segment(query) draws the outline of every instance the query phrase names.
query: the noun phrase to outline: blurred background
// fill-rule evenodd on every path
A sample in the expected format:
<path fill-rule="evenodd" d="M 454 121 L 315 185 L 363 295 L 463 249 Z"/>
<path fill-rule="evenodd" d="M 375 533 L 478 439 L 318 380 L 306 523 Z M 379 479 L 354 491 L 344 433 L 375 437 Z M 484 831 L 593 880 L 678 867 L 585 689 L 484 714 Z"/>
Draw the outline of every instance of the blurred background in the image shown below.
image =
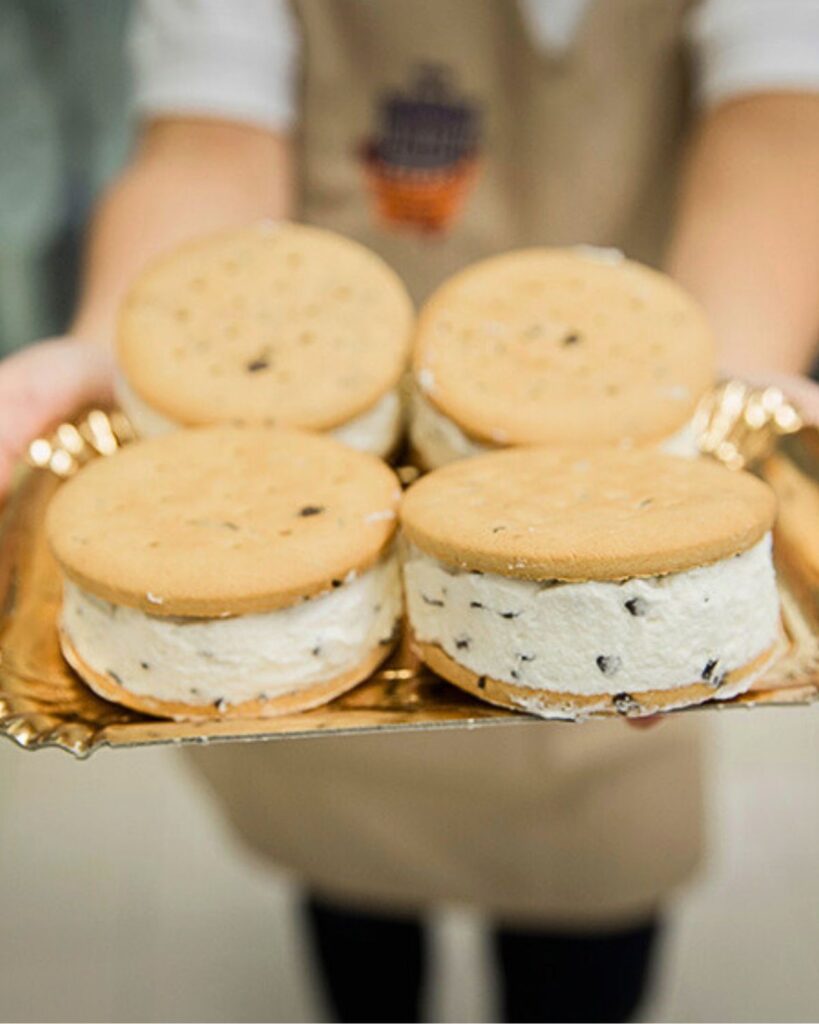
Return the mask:
<path fill-rule="evenodd" d="M 175 750 L 102 751 L 82 763 L 59 751 L 24 752 L 4 743 L 0 748 L 0 1019 L 7 1021 L 314 1021 L 330 1019 L 317 991 L 296 912 L 296 886 L 240 849 Z M 815 707 L 705 713 L 714 731 L 710 762 L 712 847 L 707 870 L 681 898 L 664 943 L 653 991 L 640 1019 L 651 1021 L 815 1021 L 819 999 L 819 873 L 815 870 L 819 838 L 819 719 Z M 480 919 L 453 906 L 434 920 L 433 985 L 425 1019 L 441 1021 L 496 1021 Z"/>
<path fill-rule="evenodd" d="M 320 1020 L 328 1016 L 316 993 L 296 915 L 294 883 L 239 850 L 181 760 L 167 748 L 99 753 L 83 764 L 58 751 L 27 754 L 6 743 L 0 749 L 0 1018 L 5 1021 Z M 794 1021 L 815 1019 L 819 1008 L 819 874 L 814 866 L 819 843 L 819 714 L 798 709 L 708 714 L 714 737 L 710 764 L 712 849 L 708 869 L 681 900 L 665 943 L 645 1020 L 692 1021 Z M 81 232 L 94 195 L 125 158 L 132 128 L 121 48 L 129 5 L 125 0 L 0 0 L 0 352 L 65 328 L 76 278 Z M 435 923 L 435 991 L 427 1017 L 446 1021 L 495 1019 L 480 919 L 456 906 L 439 914 Z"/>
<path fill-rule="evenodd" d="M 80 4 L 65 0 L 0 0 L 0 287 L 0 354 L 40 337 L 45 337 L 66 326 L 75 290 L 81 232 L 96 193 L 125 161 L 132 131 L 128 107 L 129 79 L 123 56 L 123 40 L 130 4 L 125 0 L 84 0 Z"/>

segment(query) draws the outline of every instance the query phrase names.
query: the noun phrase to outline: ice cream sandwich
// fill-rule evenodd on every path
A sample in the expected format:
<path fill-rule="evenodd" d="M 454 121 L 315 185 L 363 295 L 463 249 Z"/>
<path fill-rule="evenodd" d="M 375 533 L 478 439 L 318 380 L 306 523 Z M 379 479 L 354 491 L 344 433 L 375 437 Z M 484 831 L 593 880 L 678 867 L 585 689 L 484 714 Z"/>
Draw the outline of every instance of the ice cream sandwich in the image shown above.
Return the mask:
<path fill-rule="evenodd" d="M 777 655 L 781 631 L 778 597 L 771 552 L 771 531 L 776 506 L 771 490 L 757 478 L 704 461 L 686 460 L 651 450 L 602 450 L 582 458 L 571 452 L 534 447 L 511 449 L 457 462 L 424 476 L 405 493 L 401 519 L 408 546 L 404 575 L 408 617 L 417 654 L 439 675 L 483 700 L 546 717 L 573 718 L 606 711 L 638 716 L 735 695 L 747 689 Z"/>
<path fill-rule="evenodd" d="M 697 405 L 714 380 L 714 341 L 704 315 L 695 302 L 667 276 L 625 258 L 616 251 L 579 247 L 565 250 L 535 249 L 516 251 L 475 264 L 448 280 L 429 300 L 419 315 L 413 358 L 415 394 L 411 428 L 412 446 L 425 469 L 501 447 L 526 444 L 557 444 L 583 448 L 596 445 L 657 446 L 678 454 L 696 455 L 696 437 L 691 421 Z"/>
<path fill-rule="evenodd" d="M 329 433 L 354 448 L 386 456 L 397 446 L 403 424 L 398 384 L 409 358 L 413 313 L 408 293 L 399 278 L 378 256 L 361 245 L 326 230 L 288 223 L 263 223 L 247 229 L 229 231 L 186 244 L 160 258 L 139 276 L 122 305 L 117 332 L 118 401 L 139 435 L 154 436 L 180 427 L 224 423 L 299 427 Z"/>
<path fill-rule="evenodd" d="M 92 462 L 59 490 L 49 509 L 47 525 L 49 540 L 65 579 L 59 638 L 66 658 L 88 685 L 102 697 L 149 714 L 171 718 L 254 717 L 280 714 L 320 705 L 365 679 L 391 652 L 401 612 L 401 592 L 394 538 L 400 492 L 397 478 L 382 461 L 323 436 L 282 429 L 215 427 L 183 431 L 133 444 L 112 456 Z"/>

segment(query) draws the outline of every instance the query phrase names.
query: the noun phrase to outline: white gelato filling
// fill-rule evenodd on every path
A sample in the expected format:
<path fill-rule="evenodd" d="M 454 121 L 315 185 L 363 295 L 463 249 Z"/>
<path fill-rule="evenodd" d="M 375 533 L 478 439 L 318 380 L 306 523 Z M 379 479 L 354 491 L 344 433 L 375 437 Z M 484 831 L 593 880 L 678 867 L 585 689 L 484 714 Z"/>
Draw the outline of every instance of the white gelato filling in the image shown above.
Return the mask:
<path fill-rule="evenodd" d="M 333 437 L 349 447 L 383 457 L 388 456 L 396 447 L 403 428 L 403 412 L 401 398 L 397 389 L 386 394 L 370 409 L 329 432 Z"/>
<path fill-rule="evenodd" d="M 468 436 L 457 423 L 438 410 L 415 388 L 412 397 L 412 418 L 410 428 L 411 443 L 426 468 L 434 469 L 456 460 L 481 454 L 495 449 L 491 446 Z M 693 419 L 657 446 L 670 454 L 693 458 L 699 454 L 695 425 Z"/>
<path fill-rule="evenodd" d="M 61 624 L 79 658 L 94 671 L 107 675 L 134 694 L 193 705 L 222 702 L 234 704 L 258 698 L 271 698 L 327 682 L 359 666 L 378 645 L 389 643 L 401 614 L 401 592 L 397 555 L 393 554 L 359 576 L 350 576 L 340 588 L 280 610 L 221 619 L 175 619 L 148 615 L 142 611 L 104 601 L 66 580 Z"/>
<path fill-rule="evenodd" d="M 624 252 L 618 248 L 593 245 L 589 244 L 577 244 L 571 248 L 577 254 L 591 261 L 608 265 L 615 266 L 622 264 L 626 258 Z"/>
<path fill-rule="evenodd" d="M 704 567 L 657 577 L 628 579 L 622 582 L 543 583 L 450 569 L 416 549 L 411 549 L 403 571 L 410 624 L 417 639 L 441 647 L 450 657 L 476 674 L 533 689 L 584 695 L 631 693 L 687 686 L 702 680 L 716 686 L 725 673 L 743 667 L 774 645 L 779 637 L 779 606 L 769 534 L 748 551 Z M 749 675 L 741 689 L 754 681 Z"/>
<path fill-rule="evenodd" d="M 699 446 L 699 434 L 695 419 L 691 419 L 681 429 L 666 439 L 658 446 L 661 450 L 670 454 L 688 458 L 696 458 L 701 454 Z"/>
<path fill-rule="evenodd" d="M 121 374 L 117 374 L 115 378 L 115 397 L 118 405 L 128 419 L 137 435 L 144 438 L 154 437 L 173 432 L 179 428 L 180 424 L 163 415 L 140 398 Z"/>
<path fill-rule="evenodd" d="M 416 388 L 412 391 L 411 406 L 410 443 L 426 469 L 434 469 L 459 459 L 475 456 L 490 450 L 489 446 L 468 437 L 455 422 L 436 409 Z"/>
<path fill-rule="evenodd" d="M 384 457 L 390 454 L 397 445 L 402 429 L 402 405 L 399 392 L 395 389 L 387 393 L 368 410 L 327 433 L 349 447 Z M 179 429 L 180 424 L 159 412 L 143 400 L 131 387 L 122 375 L 118 373 L 115 384 L 117 402 L 138 435 L 147 438 L 169 433 Z"/>

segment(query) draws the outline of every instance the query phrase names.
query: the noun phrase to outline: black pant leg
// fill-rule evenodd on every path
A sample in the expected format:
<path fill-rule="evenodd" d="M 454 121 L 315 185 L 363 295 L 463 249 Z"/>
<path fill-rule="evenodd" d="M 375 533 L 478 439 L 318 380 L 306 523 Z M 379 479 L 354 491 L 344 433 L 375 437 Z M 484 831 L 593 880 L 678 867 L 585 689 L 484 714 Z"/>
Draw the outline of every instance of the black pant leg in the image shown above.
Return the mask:
<path fill-rule="evenodd" d="M 343 1022 L 414 1022 L 419 1020 L 425 957 L 425 931 L 420 921 L 411 917 L 394 917 L 350 910 L 332 905 L 314 897 L 308 901 L 305 909 L 316 961 L 319 966 L 326 994 L 337 1020 Z"/>
<path fill-rule="evenodd" d="M 503 929 L 496 932 L 494 939 L 501 972 L 503 1020 L 513 1022 L 623 1022 L 631 1019 L 636 1011 L 647 987 L 659 926 L 656 920 L 645 925 L 622 931 L 597 934 L 528 931 Z"/>

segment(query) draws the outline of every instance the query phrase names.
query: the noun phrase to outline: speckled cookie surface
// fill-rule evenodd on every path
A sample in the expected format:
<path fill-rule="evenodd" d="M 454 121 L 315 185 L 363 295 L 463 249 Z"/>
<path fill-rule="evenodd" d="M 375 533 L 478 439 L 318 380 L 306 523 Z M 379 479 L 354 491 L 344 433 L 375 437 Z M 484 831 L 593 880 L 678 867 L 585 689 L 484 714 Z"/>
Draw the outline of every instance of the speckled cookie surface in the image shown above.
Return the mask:
<path fill-rule="evenodd" d="M 531 249 L 509 253 L 474 265 L 446 282 L 431 298 L 420 314 L 414 354 L 415 377 L 426 398 L 474 439 L 496 444 L 613 442 L 625 437 L 652 443 L 674 434 L 689 420 L 699 399 L 713 383 L 713 339 L 701 309 L 668 277 L 631 261 L 596 257 L 574 250 Z"/>
<path fill-rule="evenodd" d="M 124 302 L 119 321 L 117 351 L 121 369 L 134 393 L 163 415 L 185 426 L 219 422 L 268 423 L 321 430 L 333 428 L 368 410 L 397 383 L 408 359 L 413 318 L 410 299 L 398 276 L 373 252 L 333 233 L 306 226 L 285 223 L 259 225 L 194 241 L 160 258 L 138 278 Z"/>
<path fill-rule="evenodd" d="M 47 528 L 53 551 L 66 574 L 91 594 L 158 615 L 213 616 L 277 609 L 340 585 L 348 573 L 372 566 L 393 538 L 400 490 L 396 476 L 378 459 L 352 450 L 329 438 L 295 431 L 258 428 L 213 427 L 186 431 L 131 445 L 115 455 L 94 461 L 59 489 L 49 509 Z"/>
<path fill-rule="evenodd" d="M 712 462 L 684 460 L 650 450 L 622 451 L 600 450 L 583 458 L 570 451 L 532 447 L 511 449 L 453 463 L 422 478 L 405 493 L 401 521 L 408 540 L 446 565 L 525 579 L 600 580 L 657 575 L 684 570 L 729 557 L 754 545 L 772 526 L 776 503 L 771 488 L 748 474 L 730 471 Z"/>

